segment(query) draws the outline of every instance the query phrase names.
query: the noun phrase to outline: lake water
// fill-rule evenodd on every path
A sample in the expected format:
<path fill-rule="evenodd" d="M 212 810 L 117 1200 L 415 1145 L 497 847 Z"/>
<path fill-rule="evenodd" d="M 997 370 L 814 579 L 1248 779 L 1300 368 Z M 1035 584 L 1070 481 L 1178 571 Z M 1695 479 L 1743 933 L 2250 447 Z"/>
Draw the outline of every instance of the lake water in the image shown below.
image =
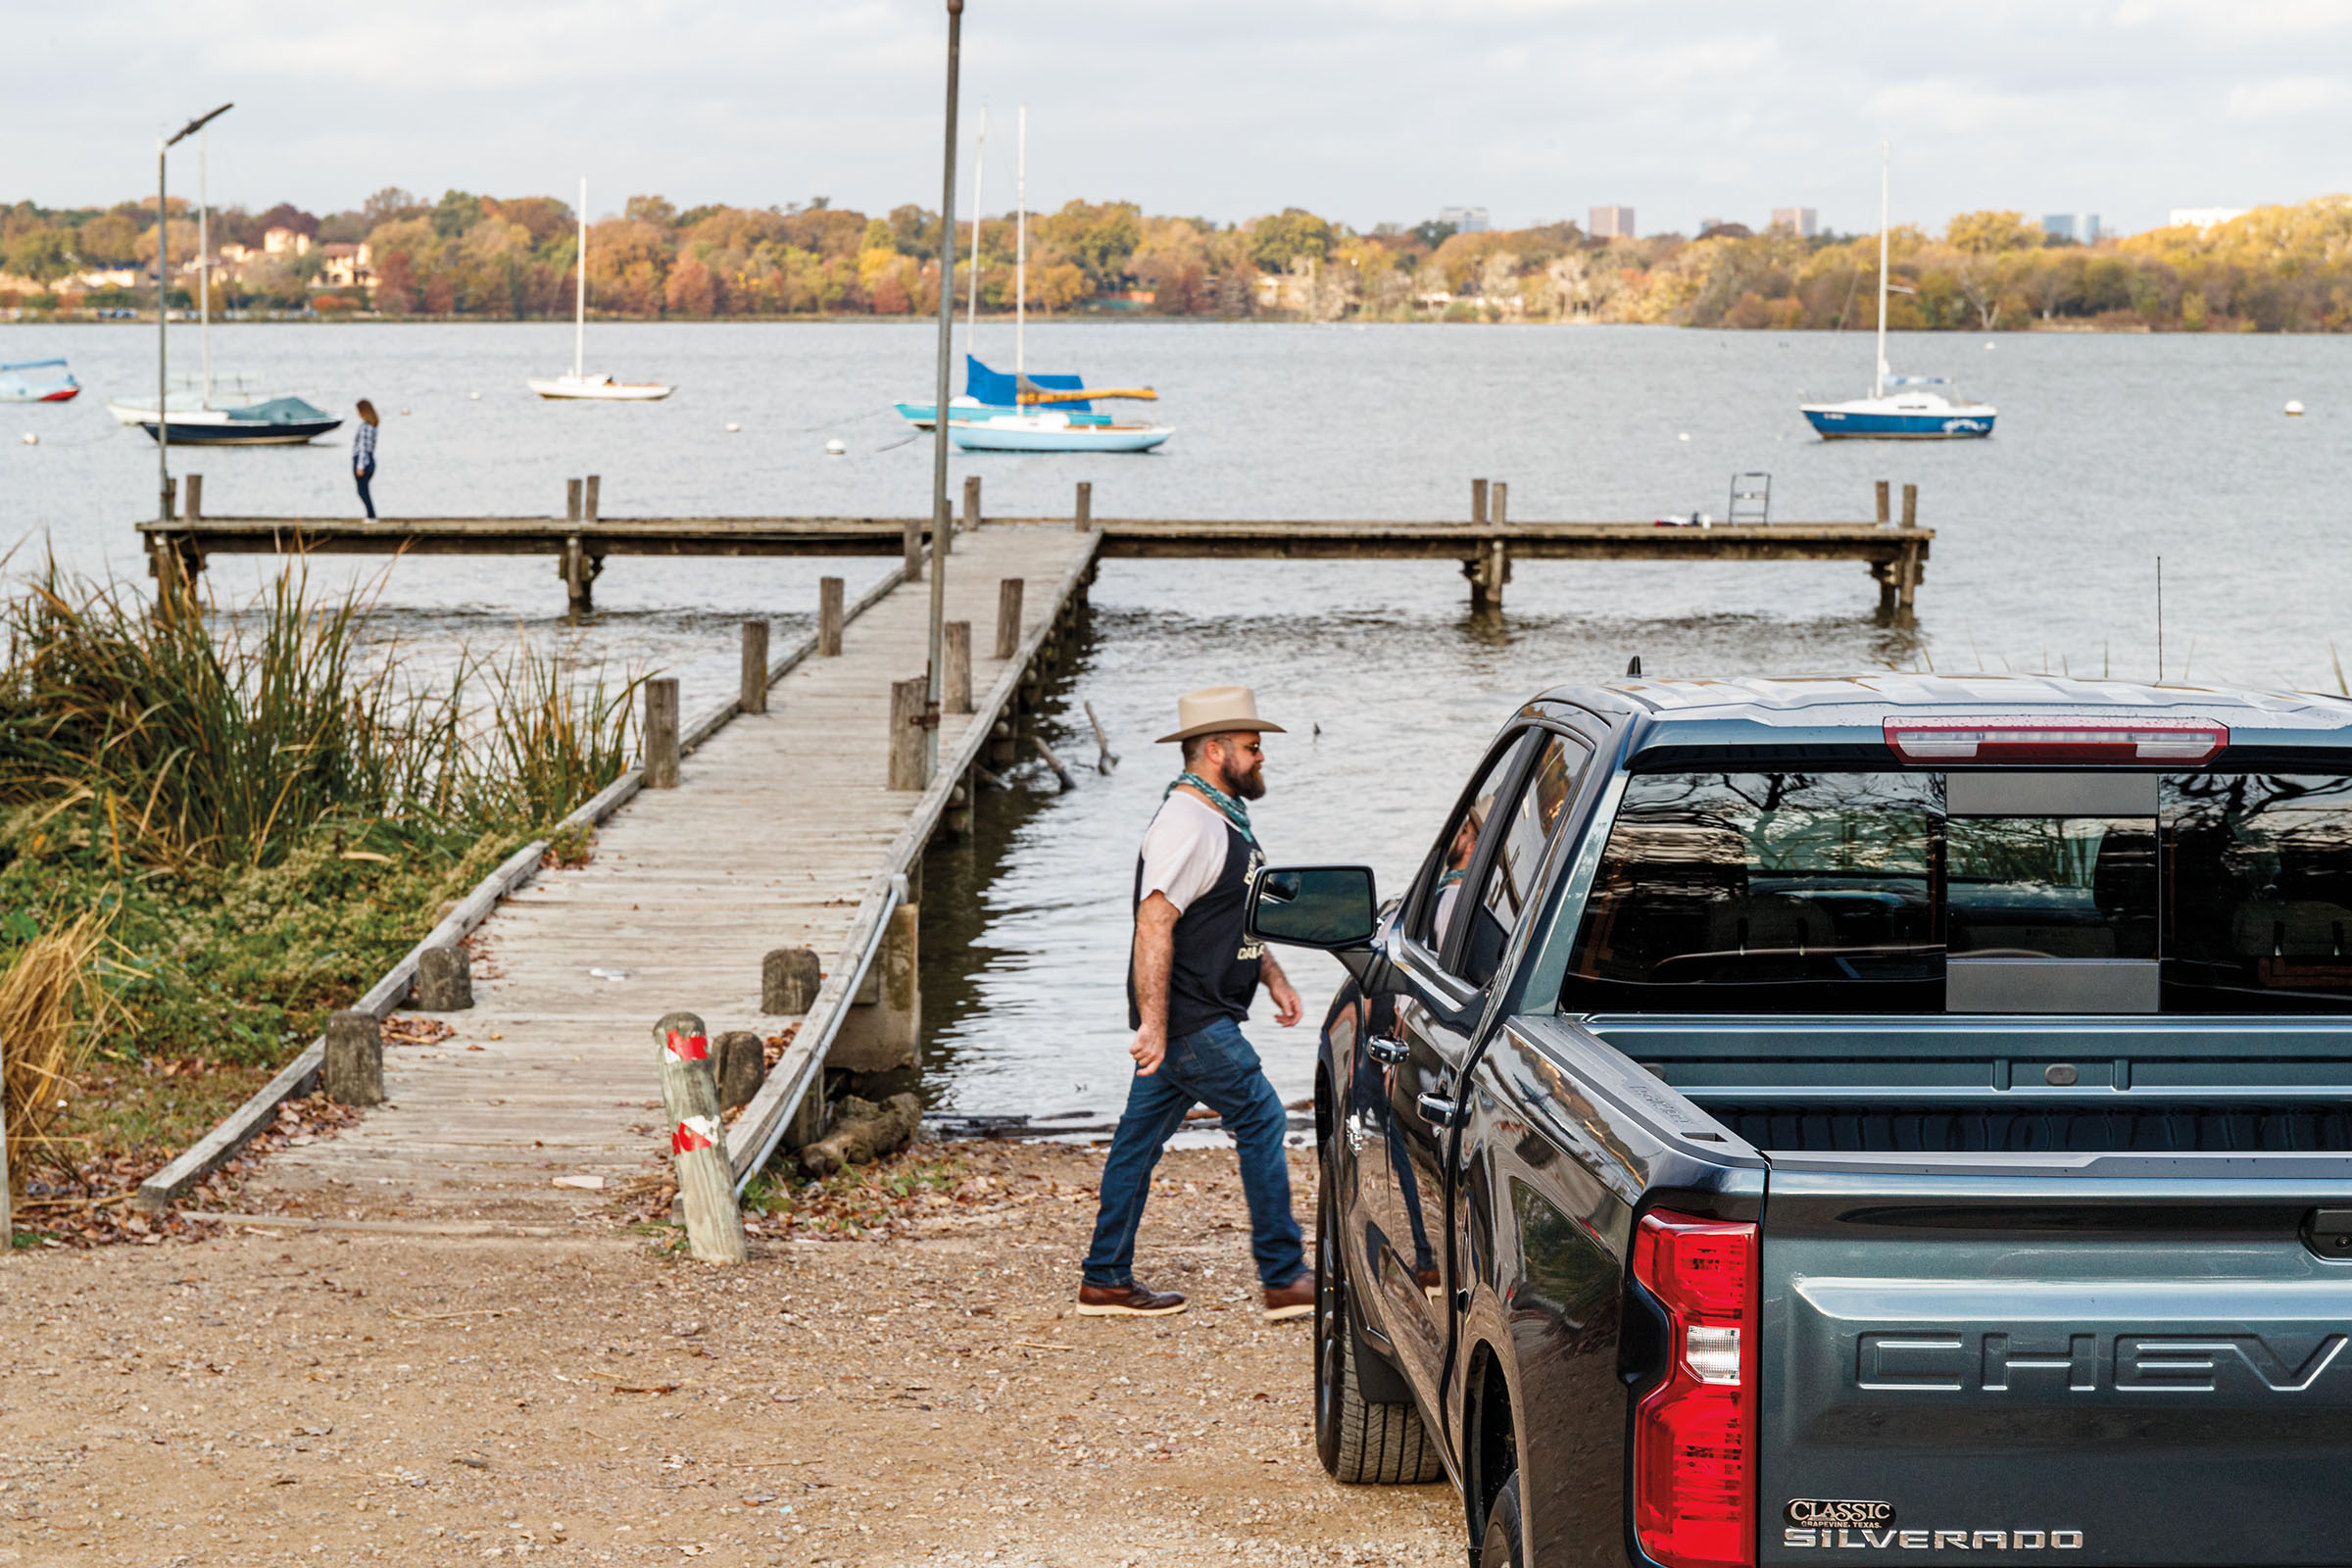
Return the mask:
<path fill-rule="evenodd" d="M 1113 1111 L 1125 1093 L 1123 972 L 1134 846 L 1175 763 L 1152 745 L 1184 689 L 1238 680 L 1292 733 L 1271 741 L 1259 836 L 1276 858 L 1369 858 L 1391 889 L 1416 865 L 1476 751 L 1518 701 L 1551 683 L 1613 675 L 1638 652 L 1650 674 L 1819 671 L 1883 665 L 2155 674 L 2157 557 L 2162 556 L 2168 674 L 2336 690 L 2330 641 L 2349 643 L 2352 338 L 1898 334 L 1889 353 L 1899 370 L 1952 375 L 2002 411 L 1993 441 L 1920 445 L 1817 442 L 1794 405 L 1866 390 L 1870 338 L 1623 328 L 1374 327 L 1049 323 L 1032 332 L 1037 366 L 1158 387 L 1176 438 L 1152 457 L 953 457 L 951 482 L 981 472 L 992 513 L 1062 514 L 1085 478 L 1100 515 L 1409 517 L 1465 516 L 1471 476 L 1508 480 L 1514 516 L 1622 519 L 1723 507 L 1734 471 L 1769 470 L 1779 519 L 1867 518 L 1874 478 L 1920 484 L 1922 522 L 1939 531 L 1913 629 L 1875 625 L 1876 589 L 1859 563 L 1753 566 L 1519 563 L 1501 623 L 1475 621 L 1451 564 L 1107 563 L 1047 735 L 1068 760 L 1095 757 L 1079 701 L 1093 700 L 1126 764 L 1058 797 L 1026 772 L 1012 797 L 986 797 L 974 844 L 934 856 L 924 902 L 925 1088 L 935 1107 L 966 1113 Z M 215 329 L 215 362 L 341 412 L 366 395 L 385 413 L 376 499 L 389 514 L 559 512 L 566 476 L 600 472 L 606 514 L 927 513 L 931 452 L 887 412 L 894 398 L 928 397 L 933 330 L 923 323 L 597 325 L 593 366 L 680 385 L 668 403 L 626 407 L 540 403 L 522 378 L 569 367 L 566 325 L 238 325 Z M 568 627 L 552 561 L 325 563 L 314 578 L 381 577 L 379 627 L 429 652 L 534 641 L 680 676 L 690 710 L 732 690 L 737 623 L 749 613 L 805 623 L 826 564 L 615 560 L 598 585 L 599 614 Z M 88 391 L 73 406 L 0 407 L 0 533 L 79 568 L 145 579 L 130 522 L 154 511 L 154 446 L 105 415 L 106 397 L 153 389 L 152 326 L 0 327 L 0 359 L 68 355 Z M 315 448 L 174 454 L 174 470 L 204 472 L 210 513 L 353 513 L 343 430 Z M 1308 1087 L 1312 1026 L 1282 1032 L 1266 1016 L 1250 1030 L 1286 1097 Z M 258 586 L 270 563 L 225 557 L 210 574 L 224 600 Z M 1326 959 L 1291 963 L 1314 1016 L 1340 974 Z M 1009 361 L 1009 327 L 982 324 L 983 357 Z M 195 331 L 174 329 L 174 367 L 195 364 Z M 890 564 L 848 563 L 853 589 Z"/>

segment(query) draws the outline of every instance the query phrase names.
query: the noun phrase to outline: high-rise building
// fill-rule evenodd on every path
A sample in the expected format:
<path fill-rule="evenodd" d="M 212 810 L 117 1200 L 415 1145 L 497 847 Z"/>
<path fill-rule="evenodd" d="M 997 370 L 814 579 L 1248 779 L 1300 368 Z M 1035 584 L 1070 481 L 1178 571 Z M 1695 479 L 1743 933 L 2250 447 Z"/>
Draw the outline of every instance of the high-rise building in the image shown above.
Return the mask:
<path fill-rule="evenodd" d="M 2099 217 L 2096 213 L 2047 214 L 2041 221 L 2045 234 L 2086 245 L 2094 244 L 2102 234 Z"/>
<path fill-rule="evenodd" d="M 1461 206 L 1449 206 L 1439 209 L 1438 222 L 1451 224 L 1457 233 L 1478 233 L 1490 231 L 1491 226 L 1489 211 L 1483 207 Z"/>
<path fill-rule="evenodd" d="M 1817 210 L 1809 207 L 1781 207 L 1772 209 L 1770 223 L 1776 227 L 1786 225 L 1800 237 L 1808 238 L 1815 237 L 1818 231 Z"/>
<path fill-rule="evenodd" d="M 1596 238 L 1635 237 L 1636 225 L 1635 208 L 1628 206 L 1596 206 L 1590 209 L 1588 230 L 1591 236 Z"/>

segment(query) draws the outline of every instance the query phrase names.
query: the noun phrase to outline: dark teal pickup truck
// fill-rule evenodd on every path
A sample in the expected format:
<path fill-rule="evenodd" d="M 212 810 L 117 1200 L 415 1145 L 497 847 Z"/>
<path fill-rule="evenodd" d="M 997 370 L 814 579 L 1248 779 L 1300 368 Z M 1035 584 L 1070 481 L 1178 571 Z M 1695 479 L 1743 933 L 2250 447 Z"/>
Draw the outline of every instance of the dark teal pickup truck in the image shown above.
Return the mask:
<path fill-rule="evenodd" d="M 1259 937 L 1333 951 L 1351 973 L 1327 1020 L 1314 1101 L 1321 1164 L 1315 1421 L 1322 1461 L 1342 1481 L 1456 1483 L 1473 1563 L 1726 1568 L 1928 1562 L 1969 1568 L 2352 1564 L 2352 703 L 2295 694 L 2048 679 L 1876 675 L 1848 679 L 1642 680 L 1551 691 L 1521 708 L 1480 762 L 1409 890 L 1382 907 L 1363 867 L 1269 867 L 1250 914 Z"/>

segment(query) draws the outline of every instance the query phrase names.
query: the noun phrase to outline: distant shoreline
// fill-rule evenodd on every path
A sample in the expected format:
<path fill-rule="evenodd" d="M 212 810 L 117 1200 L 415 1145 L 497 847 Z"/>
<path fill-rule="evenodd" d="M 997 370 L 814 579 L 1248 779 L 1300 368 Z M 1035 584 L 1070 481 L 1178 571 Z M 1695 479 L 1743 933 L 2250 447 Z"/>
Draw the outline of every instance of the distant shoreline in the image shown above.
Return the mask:
<path fill-rule="evenodd" d="M 1451 321 L 1431 318 L 1315 322 L 1298 316 L 1267 312 L 1245 317 L 1081 311 L 1030 317 L 1037 324 L 1166 324 L 1313 326 L 1328 328 L 1466 326 L 1543 330 L 1597 328 L 1838 336 L 1869 335 L 1875 328 L 1869 324 L 1830 327 L 1638 322 L 1510 318 Z M 2342 330 L 2259 329 L 2252 323 L 2215 323 L 2202 330 L 2077 317 L 1990 328 L 1896 326 L 1891 331 L 1958 337 L 2035 334 L 2230 336 L 2343 336 Z M 571 316 L 495 317 L 463 314 L 435 317 L 416 314 L 276 312 L 213 317 L 219 325 L 466 325 L 487 327 L 571 325 Z M 854 312 L 825 315 L 591 316 L 598 326 L 760 324 L 882 325 L 935 322 L 932 316 Z M 0 313 L 0 328 L 74 325 L 152 327 L 156 322 L 154 311 L 119 317 L 82 312 L 42 313 L 21 308 Z M 982 315 L 982 324 L 1011 326 L 1013 316 Z M 172 325 L 197 325 L 197 316 L 173 311 Z"/>

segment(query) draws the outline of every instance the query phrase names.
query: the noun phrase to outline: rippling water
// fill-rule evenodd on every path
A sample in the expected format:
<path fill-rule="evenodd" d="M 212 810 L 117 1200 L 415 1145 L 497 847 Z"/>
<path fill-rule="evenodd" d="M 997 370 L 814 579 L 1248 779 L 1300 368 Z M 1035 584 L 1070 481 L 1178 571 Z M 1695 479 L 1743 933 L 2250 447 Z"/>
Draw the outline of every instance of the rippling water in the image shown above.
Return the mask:
<path fill-rule="evenodd" d="M 951 482 L 981 472 L 991 512 L 1062 513 L 1084 477 L 1101 514 L 1405 517 L 1465 515 L 1470 476 L 1507 479 L 1518 517 L 1631 518 L 1723 506 L 1734 470 L 1770 470 L 1776 518 L 1867 517 L 1873 478 L 1916 481 L 1936 541 L 1914 630 L 1874 625 L 1875 588 L 1859 564 L 1746 565 L 1519 564 L 1501 623 L 1475 622 L 1450 564 L 1107 563 L 1094 595 L 1093 632 L 1058 687 L 1047 733 L 1068 760 L 1094 759 L 1080 700 L 1093 699 L 1126 762 L 1056 797 L 1025 774 L 1012 797 L 987 797 L 974 844 L 934 857 L 925 903 L 926 1087 L 935 1105 L 967 1112 L 1110 1110 L 1125 1092 L 1123 969 L 1134 845 L 1174 764 L 1153 746 L 1183 689 L 1242 680 L 1292 733 L 1272 743 L 1259 833 L 1276 858 L 1369 858 L 1390 887 L 1415 865 L 1476 750 L 1514 704 L 1544 685 L 1616 673 L 1637 651 L 1651 673 L 1782 672 L 1883 664 L 2155 674 L 2155 558 L 2163 557 L 2169 674 L 2336 689 L 2332 653 L 2352 569 L 2341 543 L 2352 481 L 2352 342 L 2336 338 L 2031 335 L 1896 337 L 1900 370 L 1952 374 L 2002 410 L 1993 441 L 1913 446 L 1814 441 L 1794 405 L 1866 385 L 1869 338 L 1606 328 L 1291 327 L 1124 323 L 1045 325 L 1031 335 L 1036 367 L 1158 386 L 1176 439 L 1151 458 L 955 457 Z M 931 455 L 885 409 L 929 387 L 926 325 L 615 325 L 592 329 L 596 365 L 680 384 L 664 405 L 542 405 L 521 378 L 569 365 L 567 326 L 266 326 L 217 328 L 215 360 L 341 411 L 365 395 L 386 412 L 377 498 L 387 514 L 552 513 L 570 474 L 601 472 L 606 513 L 923 513 Z M 825 564 L 614 560 L 598 585 L 598 616 L 568 627 L 552 561 L 405 562 L 382 577 L 380 628 L 429 652 L 535 639 L 682 677 L 690 707 L 732 689 L 735 624 L 749 613 L 807 619 Z M 0 530 L 42 535 L 70 566 L 141 574 L 130 519 L 153 511 L 154 447 L 107 418 L 104 398 L 153 383 L 152 327 L 0 329 L 0 359 L 67 354 L 89 390 L 76 405 L 0 410 Z M 202 470 L 214 514 L 353 511 L 341 433 L 319 448 L 173 455 L 176 470 Z M 1265 1019 L 1251 1029 L 1286 1096 L 1305 1090 L 1312 1040 Z M 231 598 L 259 583 L 267 562 L 218 561 L 215 591 Z M 1294 961 L 1312 1015 L 1339 975 L 1333 963 Z M 983 357 L 1009 360 L 1009 329 L 983 324 Z M 313 575 L 372 574 L 381 564 L 334 562 Z M 194 364 L 194 332 L 174 331 L 174 364 Z M 853 585 L 889 565 L 848 563 Z"/>

